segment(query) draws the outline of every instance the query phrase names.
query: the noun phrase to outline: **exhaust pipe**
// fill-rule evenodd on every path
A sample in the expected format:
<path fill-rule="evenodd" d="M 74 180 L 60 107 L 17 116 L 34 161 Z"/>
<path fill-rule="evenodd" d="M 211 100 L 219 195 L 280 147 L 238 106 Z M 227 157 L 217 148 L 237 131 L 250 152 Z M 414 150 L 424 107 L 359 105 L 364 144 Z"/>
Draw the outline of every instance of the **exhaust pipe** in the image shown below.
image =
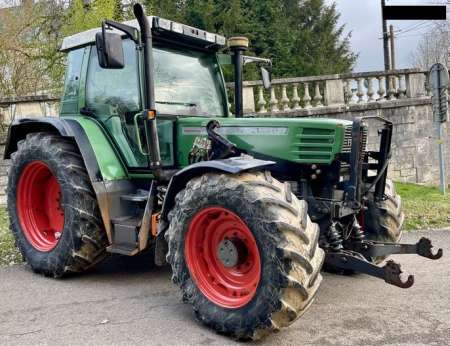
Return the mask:
<path fill-rule="evenodd" d="M 234 72 L 235 82 L 235 115 L 238 119 L 243 116 L 243 65 L 244 63 L 243 58 L 243 54 L 247 49 L 249 44 L 249 40 L 245 37 L 233 37 L 228 40 L 228 46 L 230 50 L 234 52 L 233 60 L 235 68 Z"/>
<path fill-rule="evenodd" d="M 150 154 L 150 168 L 155 171 L 156 175 L 160 174 L 161 164 L 159 142 L 156 123 L 156 110 L 155 103 L 153 58 L 152 49 L 152 40 L 151 27 L 142 5 L 137 2 L 133 7 L 133 11 L 140 28 L 143 53 L 144 90 L 143 97 L 145 121 L 146 125 L 145 128 L 147 140 L 148 151 Z"/>

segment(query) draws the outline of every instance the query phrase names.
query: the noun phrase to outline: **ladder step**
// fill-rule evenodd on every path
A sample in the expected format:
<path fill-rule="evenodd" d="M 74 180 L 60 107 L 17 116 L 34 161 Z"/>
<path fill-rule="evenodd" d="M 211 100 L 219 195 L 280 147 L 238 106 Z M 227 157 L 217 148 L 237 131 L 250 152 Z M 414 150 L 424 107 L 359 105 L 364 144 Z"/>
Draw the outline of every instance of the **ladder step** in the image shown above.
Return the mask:
<path fill-rule="evenodd" d="M 133 256 L 139 252 L 138 239 L 138 234 L 140 225 L 142 221 L 140 217 L 134 216 L 125 216 L 111 220 L 113 225 L 112 233 L 113 239 L 112 244 L 106 248 L 108 252 L 113 253 L 129 256 Z"/>
<path fill-rule="evenodd" d="M 111 220 L 111 221 L 113 224 L 114 225 L 130 227 L 140 227 L 142 220 L 140 217 L 134 216 L 123 216 L 125 217 L 120 217 L 112 219 Z"/>
<path fill-rule="evenodd" d="M 138 189 L 135 194 L 127 194 L 121 195 L 121 199 L 127 201 L 139 203 L 147 202 L 148 198 L 149 191 L 141 189 Z"/>
<path fill-rule="evenodd" d="M 121 244 L 113 244 L 107 247 L 107 252 L 112 253 L 129 256 L 133 256 L 137 254 L 139 250 L 136 244 L 133 244 L 123 243 Z"/>

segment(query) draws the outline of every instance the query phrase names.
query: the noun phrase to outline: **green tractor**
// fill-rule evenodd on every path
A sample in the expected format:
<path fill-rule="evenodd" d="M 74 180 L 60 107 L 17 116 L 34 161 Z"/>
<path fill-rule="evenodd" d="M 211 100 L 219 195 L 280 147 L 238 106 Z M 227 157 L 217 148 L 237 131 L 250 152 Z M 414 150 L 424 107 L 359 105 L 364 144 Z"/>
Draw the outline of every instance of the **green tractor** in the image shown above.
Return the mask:
<path fill-rule="evenodd" d="M 136 20 L 124 23 L 105 20 L 101 27 L 65 38 L 61 49 L 69 54 L 59 118 L 44 117 L 15 120 L 10 128 L 4 157 L 12 162 L 8 186 L 8 207 L 12 231 L 22 255 L 34 272 L 53 277 L 89 270 L 110 253 L 133 257 L 151 250 L 157 265 L 171 264 L 173 282 L 180 287 L 184 301 L 191 304 L 199 320 L 219 332 L 240 339 L 255 339 L 289 325 L 304 313 L 313 301 L 322 279 L 320 272 L 323 266 L 333 271 L 366 273 L 401 287 L 411 287 L 414 277 L 402 281 L 400 266 L 391 260 L 378 267 L 381 260 L 394 253 L 414 253 L 433 259 L 441 257 L 442 250 L 432 254 L 430 241 L 424 238 L 416 244 L 399 244 L 403 219 L 401 201 L 387 175 L 393 124 L 381 118 L 370 119 L 379 123 L 379 151 L 367 151 L 366 146 L 368 126 L 364 117 L 351 121 L 311 118 L 268 118 L 242 117 L 242 72 L 244 63 L 252 61 L 262 66 L 270 61 L 243 55 L 249 42 L 244 38 L 229 39 L 226 54 L 220 53 L 226 45 L 225 37 L 157 17 L 146 17 L 140 4 L 133 7 Z M 231 63 L 235 73 L 234 116 L 229 111 L 226 86 L 221 68 L 222 63 Z M 269 72 L 262 68 L 264 84 L 270 89 Z"/>

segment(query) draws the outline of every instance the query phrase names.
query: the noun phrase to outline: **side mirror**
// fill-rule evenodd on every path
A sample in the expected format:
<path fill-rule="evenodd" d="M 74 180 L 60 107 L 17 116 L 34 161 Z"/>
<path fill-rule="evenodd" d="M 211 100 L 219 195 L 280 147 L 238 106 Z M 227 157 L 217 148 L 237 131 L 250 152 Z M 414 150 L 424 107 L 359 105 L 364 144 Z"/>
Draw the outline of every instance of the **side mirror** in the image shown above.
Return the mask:
<path fill-rule="evenodd" d="M 270 72 L 266 69 L 263 67 L 261 67 L 261 73 L 263 85 L 266 90 L 270 89 L 271 87 L 271 79 Z"/>
<path fill-rule="evenodd" d="M 125 67 L 124 60 L 124 56 L 122 38 L 120 34 L 115 33 L 107 32 L 103 28 L 102 32 L 96 33 L 96 45 L 98 56 L 99 63 L 102 68 L 111 69 L 121 69 Z"/>

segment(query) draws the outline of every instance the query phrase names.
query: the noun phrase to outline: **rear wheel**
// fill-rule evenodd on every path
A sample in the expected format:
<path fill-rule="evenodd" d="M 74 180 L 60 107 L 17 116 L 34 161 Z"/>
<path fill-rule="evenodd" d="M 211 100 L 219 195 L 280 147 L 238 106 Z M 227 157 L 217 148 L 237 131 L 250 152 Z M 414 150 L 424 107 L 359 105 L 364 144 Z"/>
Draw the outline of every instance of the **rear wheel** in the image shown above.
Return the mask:
<path fill-rule="evenodd" d="M 8 183 L 8 210 L 10 218 L 10 226 L 18 247 L 26 261 L 34 271 L 50 276 L 59 277 L 68 272 L 78 272 L 86 270 L 105 257 L 107 241 L 105 232 L 102 225 L 96 198 L 79 151 L 70 139 L 46 133 L 32 133 L 18 143 L 18 149 L 11 157 L 11 166 Z"/>
<path fill-rule="evenodd" d="M 267 173 L 247 173 L 238 175 L 206 174 L 190 181 L 185 189 L 177 195 L 175 208 L 169 213 L 170 225 L 166 235 L 169 246 L 167 258 L 173 269 L 173 281 L 180 286 L 184 301 L 192 304 L 198 319 L 219 332 L 240 339 L 255 339 L 289 325 L 304 313 L 313 300 L 322 279 L 320 273 L 324 255 L 318 244 L 319 227 L 307 217 L 307 204 L 294 196 L 287 185 L 277 181 Z"/>

